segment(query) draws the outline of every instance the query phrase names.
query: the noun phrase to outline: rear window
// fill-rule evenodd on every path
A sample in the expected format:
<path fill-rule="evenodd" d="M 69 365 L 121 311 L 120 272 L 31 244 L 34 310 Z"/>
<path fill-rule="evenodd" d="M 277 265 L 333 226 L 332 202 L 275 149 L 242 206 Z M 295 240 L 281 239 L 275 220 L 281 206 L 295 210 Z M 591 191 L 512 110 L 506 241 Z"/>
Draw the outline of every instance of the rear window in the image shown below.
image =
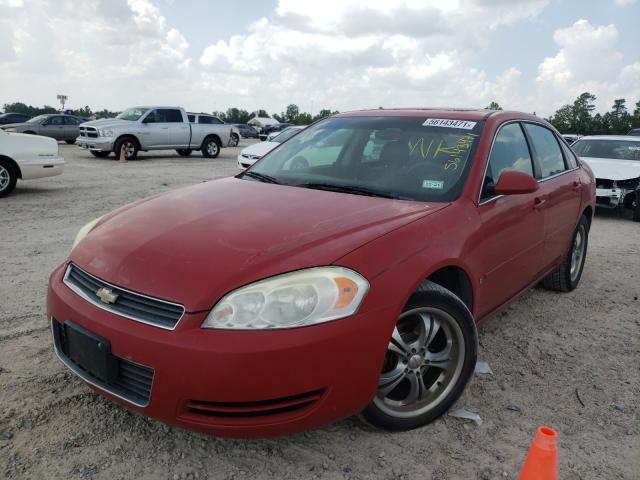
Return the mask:
<path fill-rule="evenodd" d="M 250 170 L 273 178 L 283 184 L 313 188 L 319 184 L 324 188 L 359 188 L 403 199 L 423 201 L 452 201 L 460 195 L 464 186 L 482 128 L 483 122 L 404 117 L 333 117 L 319 122 L 301 131 L 256 163 Z"/>
<path fill-rule="evenodd" d="M 607 139 L 588 139 L 584 140 L 579 140 L 571 145 L 576 154 L 581 157 L 604 158 L 622 160 L 640 160 L 640 141 L 613 140 Z"/>

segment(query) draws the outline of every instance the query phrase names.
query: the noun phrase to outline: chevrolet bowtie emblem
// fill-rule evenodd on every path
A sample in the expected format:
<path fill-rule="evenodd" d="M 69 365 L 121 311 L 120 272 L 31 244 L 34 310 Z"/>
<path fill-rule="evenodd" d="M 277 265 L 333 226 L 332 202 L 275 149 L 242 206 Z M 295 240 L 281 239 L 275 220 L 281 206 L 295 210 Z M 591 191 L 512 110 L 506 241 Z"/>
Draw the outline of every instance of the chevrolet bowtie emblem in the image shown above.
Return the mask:
<path fill-rule="evenodd" d="M 119 295 L 114 293 L 111 289 L 102 287 L 96 293 L 97 297 L 105 304 L 111 304 L 115 303 Z"/>

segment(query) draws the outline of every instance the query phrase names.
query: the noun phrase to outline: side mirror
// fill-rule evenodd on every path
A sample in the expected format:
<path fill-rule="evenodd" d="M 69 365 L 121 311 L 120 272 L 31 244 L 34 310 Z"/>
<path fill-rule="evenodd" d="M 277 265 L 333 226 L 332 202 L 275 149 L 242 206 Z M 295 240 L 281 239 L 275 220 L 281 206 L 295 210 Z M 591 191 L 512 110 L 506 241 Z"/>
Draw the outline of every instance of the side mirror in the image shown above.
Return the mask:
<path fill-rule="evenodd" d="M 507 170 L 502 172 L 494 189 L 495 195 L 512 195 L 533 193 L 539 189 L 538 182 L 530 175 L 522 172 L 510 170 Z"/>

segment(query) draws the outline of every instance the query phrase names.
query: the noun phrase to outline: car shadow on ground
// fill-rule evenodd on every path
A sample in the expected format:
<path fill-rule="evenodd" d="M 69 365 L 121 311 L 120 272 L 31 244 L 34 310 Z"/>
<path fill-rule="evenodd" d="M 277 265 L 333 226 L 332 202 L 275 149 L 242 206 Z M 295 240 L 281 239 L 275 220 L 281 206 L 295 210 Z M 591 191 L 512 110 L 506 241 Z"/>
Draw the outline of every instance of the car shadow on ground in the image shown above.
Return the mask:
<path fill-rule="evenodd" d="M 633 221 L 633 211 L 630 209 L 624 208 L 626 209 L 618 208 L 615 209 L 601 208 L 596 207 L 595 215 L 601 218 L 615 219 L 616 218 L 623 220 Z"/>

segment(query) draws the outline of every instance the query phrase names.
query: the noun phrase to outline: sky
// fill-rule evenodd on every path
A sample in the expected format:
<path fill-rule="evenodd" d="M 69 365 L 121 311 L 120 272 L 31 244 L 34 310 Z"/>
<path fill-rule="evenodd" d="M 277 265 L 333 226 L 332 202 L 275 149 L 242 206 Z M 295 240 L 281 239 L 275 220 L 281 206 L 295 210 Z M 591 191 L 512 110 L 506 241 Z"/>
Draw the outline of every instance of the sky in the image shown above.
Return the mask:
<path fill-rule="evenodd" d="M 68 95 L 68 107 L 118 110 L 137 105 L 178 105 L 193 111 L 216 111 L 234 107 L 280 113 L 292 102 L 313 115 L 323 108 L 342 111 L 383 107 L 461 107 L 482 108 L 495 100 L 504 108 L 548 116 L 586 90 L 597 95 L 597 110 L 608 111 L 616 98 L 626 98 L 630 111 L 640 96 L 640 0 L 241 0 L 0 0 L 0 105 L 18 101 L 34 105 L 57 105 L 56 94 Z"/>

